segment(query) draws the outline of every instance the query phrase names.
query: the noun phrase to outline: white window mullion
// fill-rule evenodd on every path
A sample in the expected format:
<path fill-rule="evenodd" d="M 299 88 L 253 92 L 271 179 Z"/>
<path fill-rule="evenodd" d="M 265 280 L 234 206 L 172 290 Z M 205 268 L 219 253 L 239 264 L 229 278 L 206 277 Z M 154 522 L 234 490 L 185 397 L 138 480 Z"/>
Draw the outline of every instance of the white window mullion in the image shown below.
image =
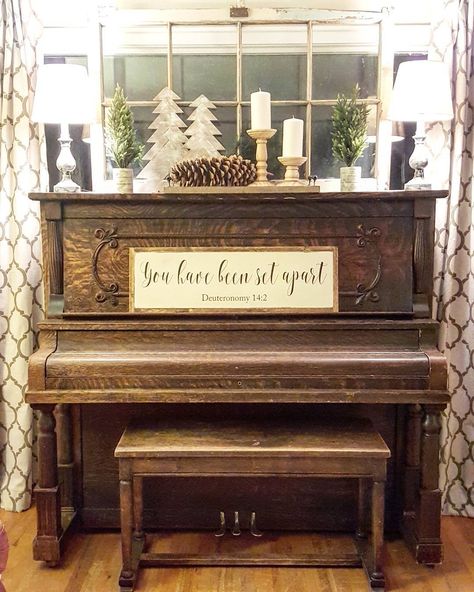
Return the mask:
<path fill-rule="evenodd" d="M 387 119 L 387 112 L 391 96 L 393 81 L 394 49 L 394 25 L 392 16 L 389 9 L 383 9 L 383 17 L 380 23 L 379 48 L 378 71 L 378 91 L 377 93 L 379 100 L 377 115 L 376 152 L 375 165 L 375 177 L 377 181 L 379 190 L 389 189 L 390 183 L 391 145 L 392 139 L 392 122 Z"/>

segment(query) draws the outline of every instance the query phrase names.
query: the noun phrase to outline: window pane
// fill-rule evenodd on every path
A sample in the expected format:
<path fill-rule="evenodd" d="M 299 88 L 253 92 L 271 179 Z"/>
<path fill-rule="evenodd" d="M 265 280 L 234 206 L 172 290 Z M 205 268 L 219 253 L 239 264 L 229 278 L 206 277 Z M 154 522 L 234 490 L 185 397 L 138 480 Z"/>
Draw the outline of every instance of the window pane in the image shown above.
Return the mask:
<path fill-rule="evenodd" d="M 378 40 L 378 25 L 343 26 L 314 26 L 313 39 L 313 77 L 312 100 L 329 99 L 335 99 L 338 93 L 350 93 L 354 85 L 358 83 L 361 90 L 360 96 L 364 98 L 377 96 Z M 336 45 L 341 45 L 341 49 L 334 53 Z"/>
<path fill-rule="evenodd" d="M 126 96 L 129 100 L 152 100 L 167 83 L 167 76 L 166 72 L 167 64 L 167 60 L 165 56 L 104 56 L 104 96 L 109 99 L 113 96 L 115 87 L 117 83 L 123 88 Z"/>
<path fill-rule="evenodd" d="M 242 27 L 242 98 L 245 102 L 250 100 L 250 94 L 260 88 L 271 93 L 273 100 L 306 100 L 306 74 L 307 60 L 306 56 L 307 30 L 305 25 L 251 25 Z"/>
<path fill-rule="evenodd" d="M 237 32 L 236 26 L 232 25 L 214 26 L 174 26 L 172 30 L 173 64 L 173 90 L 185 101 L 192 101 L 202 93 L 212 101 L 227 100 L 236 100 L 236 54 Z"/>
<path fill-rule="evenodd" d="M 44 64 L 49 64 L 60 63 L 79 65 L 83 66 L 88 67 L 88 60 L 87 56 L 77 56 L 79 55 L 69 56 L 63 55 L 59 56 L 45 55 L 44 58 Z"/>
<path fill-rule="evenodd" d="M 268 171 L 274 175 L 269 177 L 270 180 L 284 179 L 285 169 L 278 160 L 278 157 L 282 155 L 283 131 L 283 120 L 293 117 L 305 120 L 306 110 L 305 106 L 272 106 L 272 127 L 277 129 L 277 133 L 267 142 L 268 158 Z M 245 130 L 250 129 L 250 107 L 243 107 L 243 132 L 240 139 L 240 151 L 243 156 L 250 159 L 255 162 L 256 150 L 256 143 L 247 134 Z M 300 176 L 304 178 L 304 167 L 300 167 Z M 304 139 L 303 146 L 303 156 L 306 152 L 306 144 Z"/>
<path fill-rule="evenodd" d="M 152 100 L 167 83 L 167 27 L 159 27 L 142 27 L 138 29 L 117 29 L 110 27 L 104 27 L 103 34 L 103 40 L 104 48 L 103 52 L 104 94 L 105 98 L 112 98 L 117 82 L 123 89 L 125 94 L 129 100 Z"/>
<path fill-rule="evenodd" d="M 345 166 L 332 155 L 332 106 L 312 106 L 312 151 L 311 174 L 316 175 L 320 178 L 339 178 L 339 171 L 340 167 Z M 372 141 L 364 150 L 361 157 L 357 160 L 356 165 L 362 167 L 362 177 L 374 177 L 374 171 L 373 169 L 375 156 L 374 144 Z M 368 136 L 375 136 L 376 107 L 374 105 L 369 116 Z"/>

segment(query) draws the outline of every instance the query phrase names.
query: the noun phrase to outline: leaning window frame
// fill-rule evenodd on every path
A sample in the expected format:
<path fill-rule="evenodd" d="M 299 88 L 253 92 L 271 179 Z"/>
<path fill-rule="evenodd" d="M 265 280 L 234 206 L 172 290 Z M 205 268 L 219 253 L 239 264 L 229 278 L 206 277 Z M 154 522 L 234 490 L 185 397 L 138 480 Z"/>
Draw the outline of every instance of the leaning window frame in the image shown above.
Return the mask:
<path fill-rule="evenodd" d="M 202 19 L 203 11 L 180 11 L 181 19 L 176 18 L 177 11 L 118 11 L 106 19 L 97 19 L 90 24 L 89 49 L 88 56 L 89 72 L 94 84 L 98 123 L 91 126 L 91 157 L 93 186 L 96 191 L 106 187 L 106 160 L 103 128 L 105 109 L 109 102 L 104 98 L 102 35 L 104 26 L 110 26 L 112 17 L 114 26 L 137 27 L 166 26 L 168 35 L 167 52 L 167 84 L 173 89 L 173 26 L 235 25 L 237 29 L 236 42 L 236 82 L 237 94 L 236 101 L 214 101 L 217 106 L 231 106 L 236 108 L 236 133 L 238 137 L 242 131 L 242 107 L 251 104 L 242 98 L 242 29 L 247 25 L 306 25 L 307 45 L 306 51 L 307 63 L 306 98 L 302 100 L 272 101 L 273 105 L 299 105 L 305 107 L 306 115 L 305 128 L 307 164 L 306 175 L 311 169 L 312 107 L 320 105 L 334 105 L 335 99 L 312 99 L 313 53 L 313 28 L 318 25 L 378 25 L 378 53 L 377 98 L 360 101 L 376 107 L 376 135 L 374 175 L 379 189 L 385 189 L 389 187 L 391 144 L 391 122 L 386 120 L 386 111 L 392 90 L 394 54 L 393 39 L 393 22 L 390 11 L 386 9 L 372 12 L 299 9 L 294 15 L 288 10 L 283 19 L 280 11 L 267 9 L 263 18 L 233 19 L 218 16 Z M 130 106 L 155 106 L 153 101 L 129 101 Z M 179 104 L 185 106 L 190 103 L 181 100 Z"/>

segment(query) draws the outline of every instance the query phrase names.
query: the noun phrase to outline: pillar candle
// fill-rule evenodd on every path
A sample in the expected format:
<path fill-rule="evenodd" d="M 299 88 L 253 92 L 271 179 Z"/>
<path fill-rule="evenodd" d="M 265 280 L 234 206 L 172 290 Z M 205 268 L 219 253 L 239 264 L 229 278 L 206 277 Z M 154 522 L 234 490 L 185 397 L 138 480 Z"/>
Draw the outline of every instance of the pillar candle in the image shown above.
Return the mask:
<path fill-rule="evenodd" d="M 267 92 L 259 90 L 258 92 L 251 93 L 251 129 L 271 129 L 271 95 Z"/>
<path fill-rule="evenodd" d="M 302 119 L 298 119 L 294 118 L 284 120 L 283 125 L 283 146 L 282 157 L 302 157 L 303 141 L 303 133 L 304 123 Z"/>

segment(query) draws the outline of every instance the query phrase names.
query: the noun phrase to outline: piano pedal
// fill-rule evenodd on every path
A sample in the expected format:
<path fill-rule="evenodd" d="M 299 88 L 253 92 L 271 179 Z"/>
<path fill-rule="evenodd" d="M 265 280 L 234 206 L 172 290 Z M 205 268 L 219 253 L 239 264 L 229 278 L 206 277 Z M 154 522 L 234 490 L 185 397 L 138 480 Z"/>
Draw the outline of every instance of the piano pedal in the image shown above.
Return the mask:
<path fill-rule="evenodd" d="M 252 511 L 251 515 L 250 524 L 250 531 L 251 535 L 255 537 L 259 537 L 263 536 L 263 532 L 262 532 L 257 528 L 256 521 L 256 513 Z"/>
<path fill-rule="evenodd" d="M 235 510 L 234 515 L 234 525 L 231 532 L 233 536 L 240 536 L 241 534 L 241 530 L 239 520 L 239 512 Z"/>
<path fill-rule="evenodd" d="M 225 514 L 222 510 L 219 514 L 220 529 L 215 533 L 216 538 L 217 537 L 221 537 L 225 535 L 226 531 L 226 523 Z"/>

